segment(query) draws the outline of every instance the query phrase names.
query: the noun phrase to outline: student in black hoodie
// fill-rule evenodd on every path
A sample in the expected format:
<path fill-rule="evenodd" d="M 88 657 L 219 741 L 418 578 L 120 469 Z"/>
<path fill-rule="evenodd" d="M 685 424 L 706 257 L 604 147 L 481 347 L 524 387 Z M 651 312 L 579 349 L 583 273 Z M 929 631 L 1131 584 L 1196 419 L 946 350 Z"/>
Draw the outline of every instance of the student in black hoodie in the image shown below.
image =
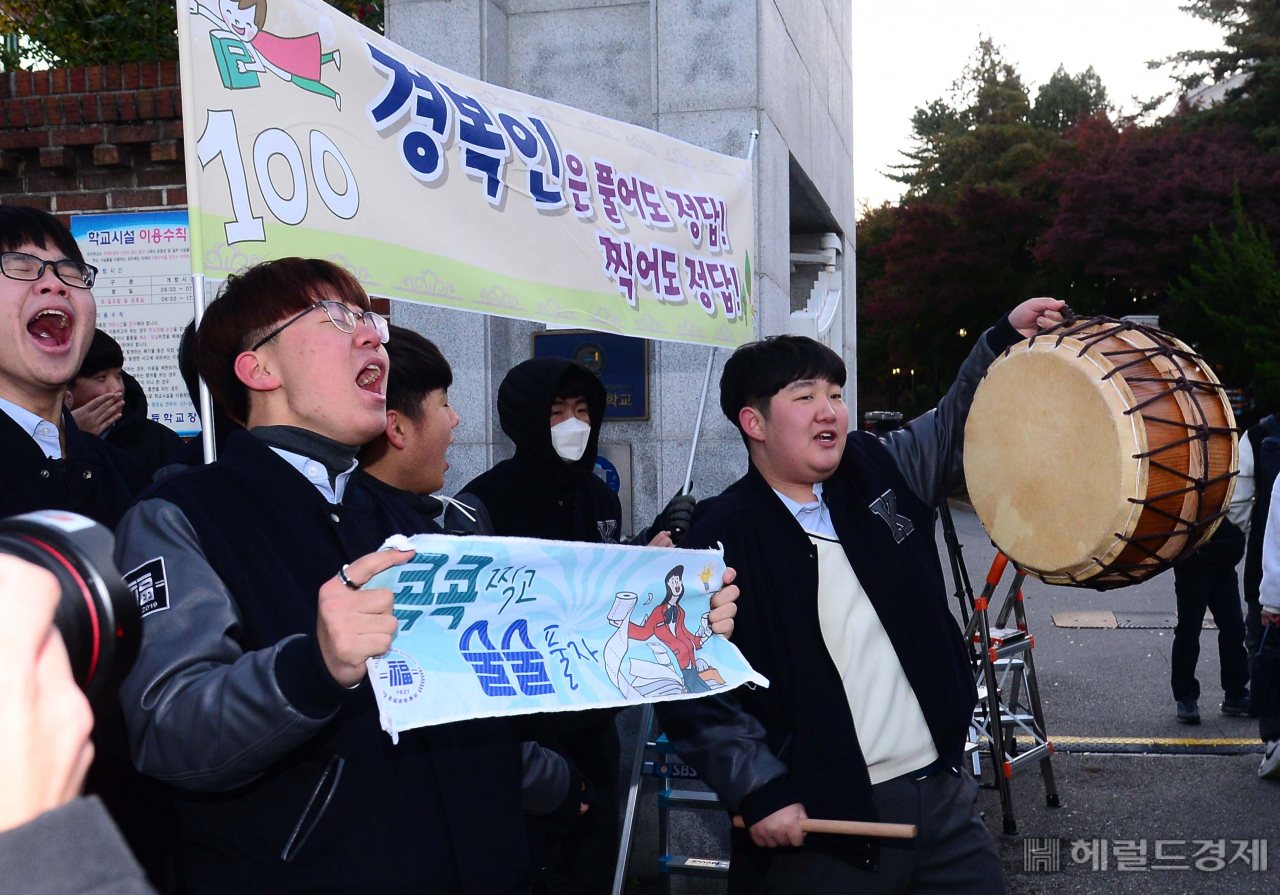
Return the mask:
<path fill-rule="evenodd" d="M 515 456 L 501 462 L 466 485 L 445 512 L 447 529 L 509 536 L 600 543 L 619 543 L 622 523 L 619 498 L 594 472 L 607 394 L 599 378 L 579 364 L 561 358 L 535 358 L 510 369 L 498 391 L 498 410 L 501 427 L 515 445 Z M 564 878 L 555 881 L 556 893 L 608 891 L 615 864 L 620 748 L 614 710 L 579 712 L 561 720 L 555 736 L 556 745 L 595 785 L 598 800 L 584 826 L 563 840 L 560 865 Z M 675 518 L 689 517 L 693 498 L 677 497 L 633 542 L 669 547 Z"/>
<path fill-rule="evenodd" d="M 149 477 L 171 460 L 183 444 L 181 437 L 170 428 L 148 417 L 148 401 L 142 386 L 123 369 L 124 357 L 121 347 L 110 335 L 100 329 L 95 331 L 89 350 L 75 378 L 68 386 L 67 404 L 80 427 L 100 437 L 136 459 L 144 468 Z"/>
<path fill-rule="evenodd" d="M 881 893 L 1003 893 L 1003 871 L 993 838 L 976 810 L 977 784 L 964 768 L 963 746 L 977 696 L 967 648 L 952 614 L 933 534 L 935 512 L 962 468 L 963 429 L 975 390 L 995 354 L 1061 319 L 1059 301 L 1032 298 L 981 336 L 940 405 L 882 439 L 850 428 L 842 391 L 847 374 L 841 357 L 812 339 L 784 335 L 740 347 L 727 362 L 721 382 L 721 408 L 747 443 L 749 466 L 745 478 L 700 504 L 684 546 L 724 545 L 726 562 L 740 569 L 743 598 L 734 644 L 771 685 L 657 707 L 671 743 L 748 827 L 734 834 L 729 892 Z M 918 839 L 899 842 L 801 832 L 801 821 L 808 817 L 917 824 Z"/>

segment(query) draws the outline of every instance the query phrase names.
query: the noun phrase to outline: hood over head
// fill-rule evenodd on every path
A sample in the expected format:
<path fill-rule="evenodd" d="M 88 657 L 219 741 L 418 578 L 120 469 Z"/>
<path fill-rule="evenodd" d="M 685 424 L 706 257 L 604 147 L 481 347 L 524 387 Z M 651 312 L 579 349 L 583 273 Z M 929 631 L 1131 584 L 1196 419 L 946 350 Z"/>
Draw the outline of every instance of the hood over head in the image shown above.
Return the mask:
<path fill-rule="evenodd" d="M 606 391 L 599 378 L 581 365 L 564 358 L 535 358 L 521 363 L 510 370 L 499 387 L 497 403 L 501 428 L 516 445 L 516 457 L 544 468 L 559 481 L 571 482 L 592 474 L 597 454 L 598 442 L 606 405 Z M 551 407 L 557 397 L 572 397 L 569 391 L 581 394 L 588 403 L 591 432 L 585 453 L 579 460 L 568 463 L 557 454 L 552 444 L 550 420 Z"/>

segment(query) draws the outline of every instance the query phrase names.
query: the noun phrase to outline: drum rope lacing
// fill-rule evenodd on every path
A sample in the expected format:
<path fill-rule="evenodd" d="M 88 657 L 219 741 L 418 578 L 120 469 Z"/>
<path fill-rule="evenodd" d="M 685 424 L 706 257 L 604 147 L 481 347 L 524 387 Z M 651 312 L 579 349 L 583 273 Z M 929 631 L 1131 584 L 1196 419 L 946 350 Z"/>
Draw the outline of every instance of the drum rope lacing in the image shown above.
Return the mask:
<path fill-rule="evenodd" d="M 1136 563 L 1108 566 L 1095 556 L 1092 561 L 1107 576 L 1101 580 L 1096 576 L 1081 578 L 1078 573 L 1064 572 L 1073 584 L 1104 590 L 1142 581 L 1173 566 L 1173 562 L 1147 546 L 1144 541 L 1184 538 L 1189 542 L 1228 514 L 1226 508 L 1201 519 L 1206 489 L 1236 476 L 1234 471 L 1212 477 L 1192 475 L 1159 462 L 1157 455 L 1184 445 L 1198 450 L 1204 471 L 1209 470 L 1209 440 L 1212 435 L 1239 435 L 1240 428 L 1209 426 L 1200 403 L 1192 401 L 1199 422 L 1176 421 L 1143 414 L 1144 423 L 1157 423 L 1186 429 L 1192 434 L 1149 451 L 1133 455 L 1133 459 L 1142 460 L 1171 475 L 1189 482 L 1188 486 L 1141 499 L 1132 497 L 1126 499 L 1175 523 L 1175 530 L 1128 536 L 1115 531 L 1114 536 L 1148 557 Z M 1060 347 L 1065 339 L 1087 333 L 1081 340 L 1084 344 L 1077 356 L 1082 357 L 1100 343 L 1122 332 L 1138 332 L 1157 344 L 1151 347 L 1104 351 L 1100 354 L 1113 363 L 1113 369 L 1103 376 L 1104 381 L 1116 374 L 1150 361 L 1153 357 L 1177 358 L 1207 366 L 1202 356 L 1176 346 L 1172 335 L 1154 327 L 1108 317 L 1082 317 L 1065 308 L 1067 315 L 1062 323 L 1041 331 L 1029 339 L 1029 346 L 1042 337 L 1056 336 L 1055 348 Z M 1205 392 L 1217 395 L 1226 390 L 1220 383 L 1189 379 L 1180 365 L 1174 364 L 1178 372 L 1172 377 L 1124 377 L 1127 383 L 1163 384 L 1167 389 L 1124 410 L 1125 415 L 1130 415 L 1177 393 Z M 1162 509 L 1156 503 L 1192 492 L 1196 494 L 1196 514 L 1190 520 Z M 1125 363 L 1115 363 L 1114 358 L 1137 355 Z"/>

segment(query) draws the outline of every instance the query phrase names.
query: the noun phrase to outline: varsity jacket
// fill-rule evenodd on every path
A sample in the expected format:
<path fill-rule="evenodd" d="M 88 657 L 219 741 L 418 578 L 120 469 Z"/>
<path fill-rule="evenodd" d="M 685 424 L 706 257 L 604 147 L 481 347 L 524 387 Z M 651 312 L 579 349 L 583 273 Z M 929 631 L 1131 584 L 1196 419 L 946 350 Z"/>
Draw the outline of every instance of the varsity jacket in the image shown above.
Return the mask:
<path fill-rule="evenodd" d="M 379 726 L 375 701 L 368 682 L 346 691 L 329 676 L 316 639 L 317 593 L 342 565 L 376 549 L 389 534 L 424 531 L 420 518 L 349 479 L 340 503 L 330 505 L 307 479 L 250 433 L 232 432 L 220 461 L 165 478 L 154 485 L 120 523 L 116 560 L 142 606 L 144 635 L 137 663 L 120 691 L 135 763 L 145 773 L 168 784 L 179 815 L 186 891 L 201 893 L 385 892 L 504 893 L 523 889 L 528 862 L 520 787 L 522 770 L 520 738 L 506 721 L 469 722 L 410 731 L 394 746 Z"/>
<path fill-rule="evenodd" d="M 724 544 L 726 565 L 735 568 L 740 589 L 733 641 L 755 668 L 771 681 L 769 688 L 739 689 L 724 695 L 660 705 L 657 711 L 673 747 L 749 826 L 790 804 L 803 803 L 810 817 L 876 821 L 871 783 L 840 674 L 826 647 L 819 622 L 817 549 L 754 465 L 746 475 L 719 496 L 701 502 L 683 545 L 694 549 Z M 962 469 L 963 429 L 975 390 L 995 354 L 1022 338 L 1005 319 L 981 337 L 938 407 L 880 439 L 866 432 L 850 431 L 839 467 L 824 483 L 823 495 L 845 554 L 882 623 L 917 698 L 941 760 L 957 773 L 976 694 L 967 648 L 948 605 L 947 591 L 933 535 L 935 510 Z M 872 839 L 810 834 L 805 845 L 871 870 L 877 866 L 879 843 Z M 767 850 L 756 849 L 745 835 L 735 835 L 733 860 L 767 861 Z"/>

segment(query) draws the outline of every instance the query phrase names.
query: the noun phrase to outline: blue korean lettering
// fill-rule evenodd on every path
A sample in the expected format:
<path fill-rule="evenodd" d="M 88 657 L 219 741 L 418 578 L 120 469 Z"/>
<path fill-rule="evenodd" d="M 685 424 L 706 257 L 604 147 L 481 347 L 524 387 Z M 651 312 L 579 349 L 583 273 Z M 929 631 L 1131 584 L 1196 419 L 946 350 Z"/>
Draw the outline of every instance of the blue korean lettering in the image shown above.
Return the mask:
<path fill-rule="evenodd" d="M 417 609 L 410 609 L 394 608 L 393 614 L 400 624 L 400 631 L 407 631 L 411 630 L 414 624 L 423 614 L 423 610 Z"/>
<path fill-rule="evenodd" d="M 485 182 L 485 194 L 491 205 L 500 205 L 505 187 L 501 172 L 511 154 L 504 133 L 497 128 L 491 115 L 484 105 L 474 98 L 442 83 L 441 86 L 452 102 L 457 112 L 456 125 L 457 140 L 463 148 L 463 167 L 470 174 L 479 176 Z"/>
<path fill-rule="evenodd" d="M 584 640 L 581 643 L 581 650 L 578 642 L 570 641 L 568 646 L 573 648 L 574 652 L 580 660 L 590 659 L 598 663 L 599 652 L 591 650 Z M 587 651 L 584 657 L 582 650 Z"/>
<path fill-rule="evenodd" d="M 578 689 L 578 685 L 574 679 L 570 667 L 570 661 L 565 648 L 558 646 L 555 632 L 559 625 L 548 625 L 544 630 L 544 637 L 549 649 L 550 654 L 557 657 L 560 662 L 562 675 L 568 682 L 571 691 Z"/>
<path fill-rule="evenodd" d="M 370 44 L 366 44 L 373 67 L 389 78 L 382 94 L 368 106 L 367 112 L 374 127 L 381 132 L 399 120 L 413 99 L 409 123 L 399 135 L 402 159 L 415 177 L 426 182 L 434 181 L 444 172 L 442 142 L 448 133 L 451 121 L 450 107 L 439 87 L 431 78 Z"/>
<path fill-rule="evenodd" d="M 450 584 L 447 591 L 438 595 L 436 603 L 442 605 L 474 602 L 478 595 L 477 580 L 482 570 L 493 563 L 493 557 L 467 554 L 462 556 L 455 567 L 445 573 L 442 579 Z M 465 588 L 458 587 L 459 582 L 465 584 Z"/>
<path fill-rule="evenodd" d="M 521 157 L 529 162 L 536 161 L 542 152 L 537 137 L 528 126 L 514 116 L 506 112 L 501 112 L 498 116 L 498 121 L 511 140 L 514 147 Z"/>
<path fill-rule="evenodd" d="M 425 182 L 431 182 L 437 179 L 443 171 L 443 155 L 437 139 L 423 128 L 411 125 L 405 128 L 400 137 L 400 147 L 402 159 L 416 178 Z"/>
<path fill-rule="evenodd" d="M 563 192 L 548 182 L 546 169 L 536 163 L 545 151 L 551 170 L 551 179 L 558 179 L 560 163 L 554 142 L 545 124 L 540 119 L 530 118 L 528 123 L 512 114 L 503 112 L 498 115 L 499 122 L 509 137 L 517 153 L 527 162 L 529 191 L 535 205 L 548 210 L 563 207 L 566 203 Z"/>
<path fill-rule="evenodd" d="M 443 580 L 449 583 L 448 590 L 436 595 L 435 602 L 436 608 L 429 614 L 433 617 L 449 617 L 451 621 L 447 630 L 457 629 L 464 617 L 464 605 L 474 602 L 478 595 L 476 583 L 481 571 L 493 562 L 492 556 L 463 555 L 459 560 L 457 566 L 444 574 Z M 458 582 L 465 583 L 465 588 L 458 588 Z"/>
<path fill-rule="evenodd" d="M 448 560 L 448 556 L 441 554 L 416 554 L 408 565 L 398 571 L 394 603 L 404 605 L 432 605 L 434 596 L 433 589 L 435 576 Z"/>
<path fill-rule="evenodd" d="M 509 664 L 522 693 L 527 696 L 534 696 L 552 694 L 555 690 L 546 673 L 544 660 L 540 652 L 534 648 L 529 638 L 526 619 L 518 619 L 510 624 L 504 634 L 502 642 L 503 655 Z M 524 646 L 524 650 L 511 650 L 513 637 L 518 635 Z"/>
<path fill-rule="evenodd" d="M 475 622 L 465 630 L 459 641 L 459 649 L 465 661 L 472 665 L 484 693 L 489 696 L 516 696 L 516 690 L 511 684 L 502 663 L 502 654 L 496 650 L 488 634 L 488 621 L 483 619 Z M 484 650 L 471 650 L 472 638 L 478 638 Z"/>
<path fill-rule="evenodd" d="M 551 169 L 550 173 L 553 178 L 558 180 L 560 176 L 560 163 L 558 147 L 547 125 L 538 117 L 530 116 L 528 120 L 541 137 L 547 152 Z"/>

